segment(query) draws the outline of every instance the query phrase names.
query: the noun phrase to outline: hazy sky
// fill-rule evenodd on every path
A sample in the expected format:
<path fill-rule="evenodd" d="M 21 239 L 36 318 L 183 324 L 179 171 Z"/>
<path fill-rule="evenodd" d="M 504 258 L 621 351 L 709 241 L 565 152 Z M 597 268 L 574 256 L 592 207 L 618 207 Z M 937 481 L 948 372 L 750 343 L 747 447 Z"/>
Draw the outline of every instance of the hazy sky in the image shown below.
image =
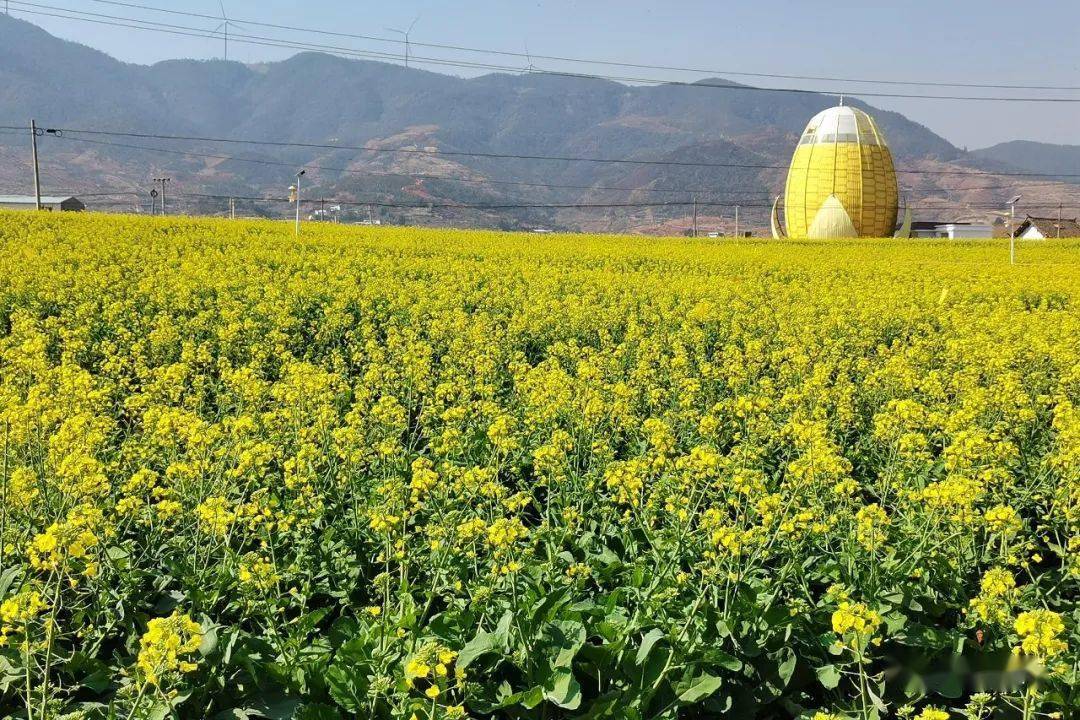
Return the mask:
<path fill-rule="evenodd" d="M 1022 3 L 993 0 L 923 0 L 842 2 L 726 2 L 722 0 L 531 0 L 460 0 L 450 3 L 427 0 L 366 1 L 356 0 L 224 0 L 229 17 L 390 38 L 388 27 L 404 28 L 419 15 L 412 37 L 415 42 L 441 43 L 536 54 L 712 69 L 718 74 L 737 71 L 856 78 L 974 83 L 1080 86 L 1080 3 L 1075 0 L 1032 0 Z M 1080 105 L 864 98 L 873 105 L 899 110 L 959 145 L 973 148 L 1015 138 L 1080 145 Z M 209 58 L 222 55 L 222 40 L 141 31 L 18 12 L 19 8 L 58 14 L 42 5 L 214 30 L 215 21 L 155 13 L 88 0 L 33 0 L 38 8 L 11 2 L 12 14 L 39 24 L 58 36 L 91 45 L 125 61 L 143 63 L 178 57 Z M 765 85 L 835 90 L 968 95 L 1051 96 L 1080 98 L 1080 90 L 1055 92 L 855 85 L 834 82 L 757 79 L 728 75 L 731 79 Z M 330 37 L 250 26 L 233 32 L 400 54 L 399 44 Z M 669 79 L 699 79 L 702 74 L 580 65 L 534 60 L 535 67 Z M 525 67 L 524 60 L 414 46 L 413 55 Z M 297 51 L 230 42 L 230 59 L 251 62 L 283 58 Z M 218 0 L 126 0 L 136 4 L 218 15 Z M 425 66 L 433 70 L 460 75 L 478 74 L 464 68 Z"/>

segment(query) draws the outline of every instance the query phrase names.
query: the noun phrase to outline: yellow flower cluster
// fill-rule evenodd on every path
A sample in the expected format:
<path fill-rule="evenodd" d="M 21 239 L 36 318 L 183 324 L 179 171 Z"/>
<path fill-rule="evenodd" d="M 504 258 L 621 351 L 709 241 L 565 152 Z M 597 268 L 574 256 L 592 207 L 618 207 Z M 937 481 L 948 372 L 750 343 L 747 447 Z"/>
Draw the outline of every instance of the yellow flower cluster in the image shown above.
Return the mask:
<path fill-rule="evenodd" d="M 969 609 L 980 621 L 997 624 L 1006 624 L 1011 616 L 1012 605 L 1014 600 L 1016 584 L 1013 573 L 1005 568 L 994 568 L 985 573 L 980 583 L 980 594 L 970 602 Z"/>
<path fill-rule="evenodd" d="M 527 536 L 528 532 L 520 519 L 516 518 L 499 518 L 488 527 L 486 533 L 488 543 L 497 550 L 505 550 Z"/>
<path fill-rule="evenodd" d="M 1055 612 L 1043 609 L 1024 612 L 1018 615 L 1014 624 L 1014 628 L 1021 640 L 1018 650 L 1027 655 L 1045 659 L 1059 655 L 1067 649 L 1068 644 L 1059 637 L 1066 631 L 1061 615 Z"/>
<path fill-rule="evenodd" d="M 224 536 L 230 529 L 237 518 L 234 507 L 226 498 L 214 496 L 208 498 L 198 505 L 195 510 L 200 524 L 208 534 L 216 536 Z"/>
<path fill-rule="evenodd" d="M 1022 525 L 1021 520 L 1016 510 L 1006 505 L 998 505 L 987 510 L 984 515 L 987 526 L 990 531 L 1011 537 L 1019 531 Z"/>
<path fill-rule="evenodd" d="M 240 561 L 237 573 L 237 577 L 241 584 L 258 591 L 267 591 L 274 587 L 280 578 L 273 563 L 268 559 L 256 554 L 250 554 Z"/>
<path fill-rule="evenodd" d="M 887 529 L 890 522 L 888 515 L 877 503 L 862 507 L 856 514 L 856 537 L 859 543 L 866 549 L 872 552 L 879 549 L 887 537 Z"/>
<path fill-rule="evenodd" d="M 147 630 L 140 639 L 140 648 L 137 660 L 137 667 L 147 683 L 154 685 L 160 685 L 165 677 L 171 673 L 188 673 L 197 669 L 197 664 L 181 658 L 194 654 L 201 644 L 203 639 L 201 626 L 187 615 L 176 612 L 166 618 L 156 618 L 149 621 Z"/>
<path fill-rule="evenodd" d="M 869 608 L 866 604 L 844 601 L 839 603 L 831 618 L 832 628 L 835 633 L 845 639 L 852 648 L 859 650 L 865 649 L 866 644 L 875 640 L 874 636 L 882 622 L 882 618 L 878 612 Z"/>
<path fill-rule="evenodd" d="M 453 690 L 456 684 L 465 678 L 465 670 L 452 668 L 458 653 L 437 642 L 424 643 L 406 662 L 404 668 L 405 685 L 410 689 L 422 690 L 425 697 L 432 701 L 437 701 L 446 693 Z M 460 710 L 455 710 L 451 714 L 461 718 Z"/>
<path fill-rule="evenodd" d="M 604 474 L 604 481 L 606 485 L 614 494 L 615 500 L 618 504 L 636 507 L 641 501 L 641 494 L 645 485 L 647 466 L 645 461 L 639 459 L 625 462 L 616 462 L 609 465 Z"/>
<path fill-rule="evenodd" d="M 39 615 L 49 608 L 37 590 L 27 590 L 8 598 L 0 604 L 0 647 L 6 645 L 10 636 L 25 632 L 26 626 Z"/>
<path fill-rule="evenodd" d="M 950 715 L 947 711 L 934 707 L 925 707 L 916 718 L 918 720 L 950 720 Z"/>
<path fill-rule="evenodd" d="M 12 510 L 29 510 L 33 503 L 40 495 L 39 482 L 33 471 L 25 466 L 13 470 L 9 479 L 5 500 Z"/>
<path fill-rule="evenodd" d="M 35 568 L 57 572 L 71 572 L 79 570 L 88 575 L 95 575 L 97 566 L 92 560 L 91 555 L 99 543 L 98 533 L 103 521 L 102 511 L 94 506 L 82 505 L 70 511 L 64 521 L 51 524 L 44 532 L 35 536 L 30 544 L 28 552 L 31 565 Z M 76 567 L 76 563 L 81 564 L 81 568 Z"/>

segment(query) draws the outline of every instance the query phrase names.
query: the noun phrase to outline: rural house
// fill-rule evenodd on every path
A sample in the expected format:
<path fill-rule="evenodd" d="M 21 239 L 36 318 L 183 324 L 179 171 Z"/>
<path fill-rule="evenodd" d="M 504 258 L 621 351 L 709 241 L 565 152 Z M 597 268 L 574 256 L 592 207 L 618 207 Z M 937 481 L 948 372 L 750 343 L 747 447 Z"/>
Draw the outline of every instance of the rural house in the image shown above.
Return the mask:
<path fill-rule="evenodd" d="M 1080 237 L 1080 226 L 1076 218 L 1066 219 L 1035 217 L 1029 215 L 1021 225 L 1016 229 L 1014 236 L 1023 239 L 1072 238 Z"/>
<path fill-rule="evenodd" d="M 82 211 L 86 209 L 85 204 L 77 198 L 69 196 L 41 196 L 41 209 L 48 211 Z M 0 209 L 11 210 L 34 210 L 36 206 L 35 196 L 0 195 Z"/>

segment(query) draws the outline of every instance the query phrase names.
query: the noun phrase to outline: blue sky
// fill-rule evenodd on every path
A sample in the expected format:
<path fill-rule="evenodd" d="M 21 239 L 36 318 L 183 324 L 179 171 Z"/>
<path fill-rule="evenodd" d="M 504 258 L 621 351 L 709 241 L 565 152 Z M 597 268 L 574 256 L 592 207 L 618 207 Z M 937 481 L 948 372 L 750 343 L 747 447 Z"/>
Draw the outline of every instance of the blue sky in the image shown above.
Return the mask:
<path fill-rule="evenodd" d="M 393 38 L 387 27 L 405 27 L 419 15 L 412 37 L 416 41 L 534 53 L 735 71 L 902 80 L 1080 86 L 1080 3 L 1069 0 L 1031 0 L 1023 4 L 996 0 L 873 2 L 725 2 L 721 0 L 590 0 L 459 0 L 453 3 L 418 0 L 380 2 L 337 0 L 224 0 L 229 17 Z M 869 103 L 903 112 L 959 145 L 973 148 L 1015 138 L 1080 145 L 1080 104 L 1019 104 L 867 98 Z M 132 30 L 18 12 L 16 2 L 11 11 L 57 35 L 93 46 L 125 61 L 147 63 L 178 57 L 209 58 L 222 55 L 222 41 Z M 86 0 L 33 0 L 41 4 L 214 30 L 214 21 L 163 15 Z M 247 27 L 236 32 L 400 53 L 399 45 Z M 536 60 L 536 67 L 693 80 L 702 74 L 571 65 Z M 296 51 L 231 42 L 229 58 L 247 62 L 281 59 Z M 218 0 L 129 0 L 134 3 L 218 15 Z M 525 66 L 524 60 L 414 47 L 413 54 Z M 818 81 L 753 80 L 732 75 L 732 79 L 778 86 L 851 90 L 868 87 Z M 956 88 L 898 88 L 901 93 L 1032 95 L 1022 90 L 979 91 Z M 477 74 L 464 68 L 428 68 L 458 75 Z M 1055 95 L 1080 98 L 1080 90 Z"/>

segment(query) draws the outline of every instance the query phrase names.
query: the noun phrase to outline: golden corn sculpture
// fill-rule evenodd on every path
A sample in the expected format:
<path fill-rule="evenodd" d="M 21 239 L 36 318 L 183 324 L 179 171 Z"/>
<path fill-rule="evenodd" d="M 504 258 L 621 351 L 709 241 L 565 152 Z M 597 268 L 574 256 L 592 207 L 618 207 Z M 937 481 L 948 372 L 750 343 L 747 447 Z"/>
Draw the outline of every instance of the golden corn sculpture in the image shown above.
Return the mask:
<path fill-rule="evenodd" d="M 898 210 L 898 187 L 892 156 L 884 137 L 872 117 L 859 109 L 843 105 L 842 99 L 840 105 L 823 111 L 812 118 L 802 135 L 793 157 L 787 179 L 784 203 L 788 237 L 813 239 L 894 236 Z M 772 233 L 777 239 L 785 235 L 779 219 L 780 197 L 776 197 L 772 214 Z"/>

